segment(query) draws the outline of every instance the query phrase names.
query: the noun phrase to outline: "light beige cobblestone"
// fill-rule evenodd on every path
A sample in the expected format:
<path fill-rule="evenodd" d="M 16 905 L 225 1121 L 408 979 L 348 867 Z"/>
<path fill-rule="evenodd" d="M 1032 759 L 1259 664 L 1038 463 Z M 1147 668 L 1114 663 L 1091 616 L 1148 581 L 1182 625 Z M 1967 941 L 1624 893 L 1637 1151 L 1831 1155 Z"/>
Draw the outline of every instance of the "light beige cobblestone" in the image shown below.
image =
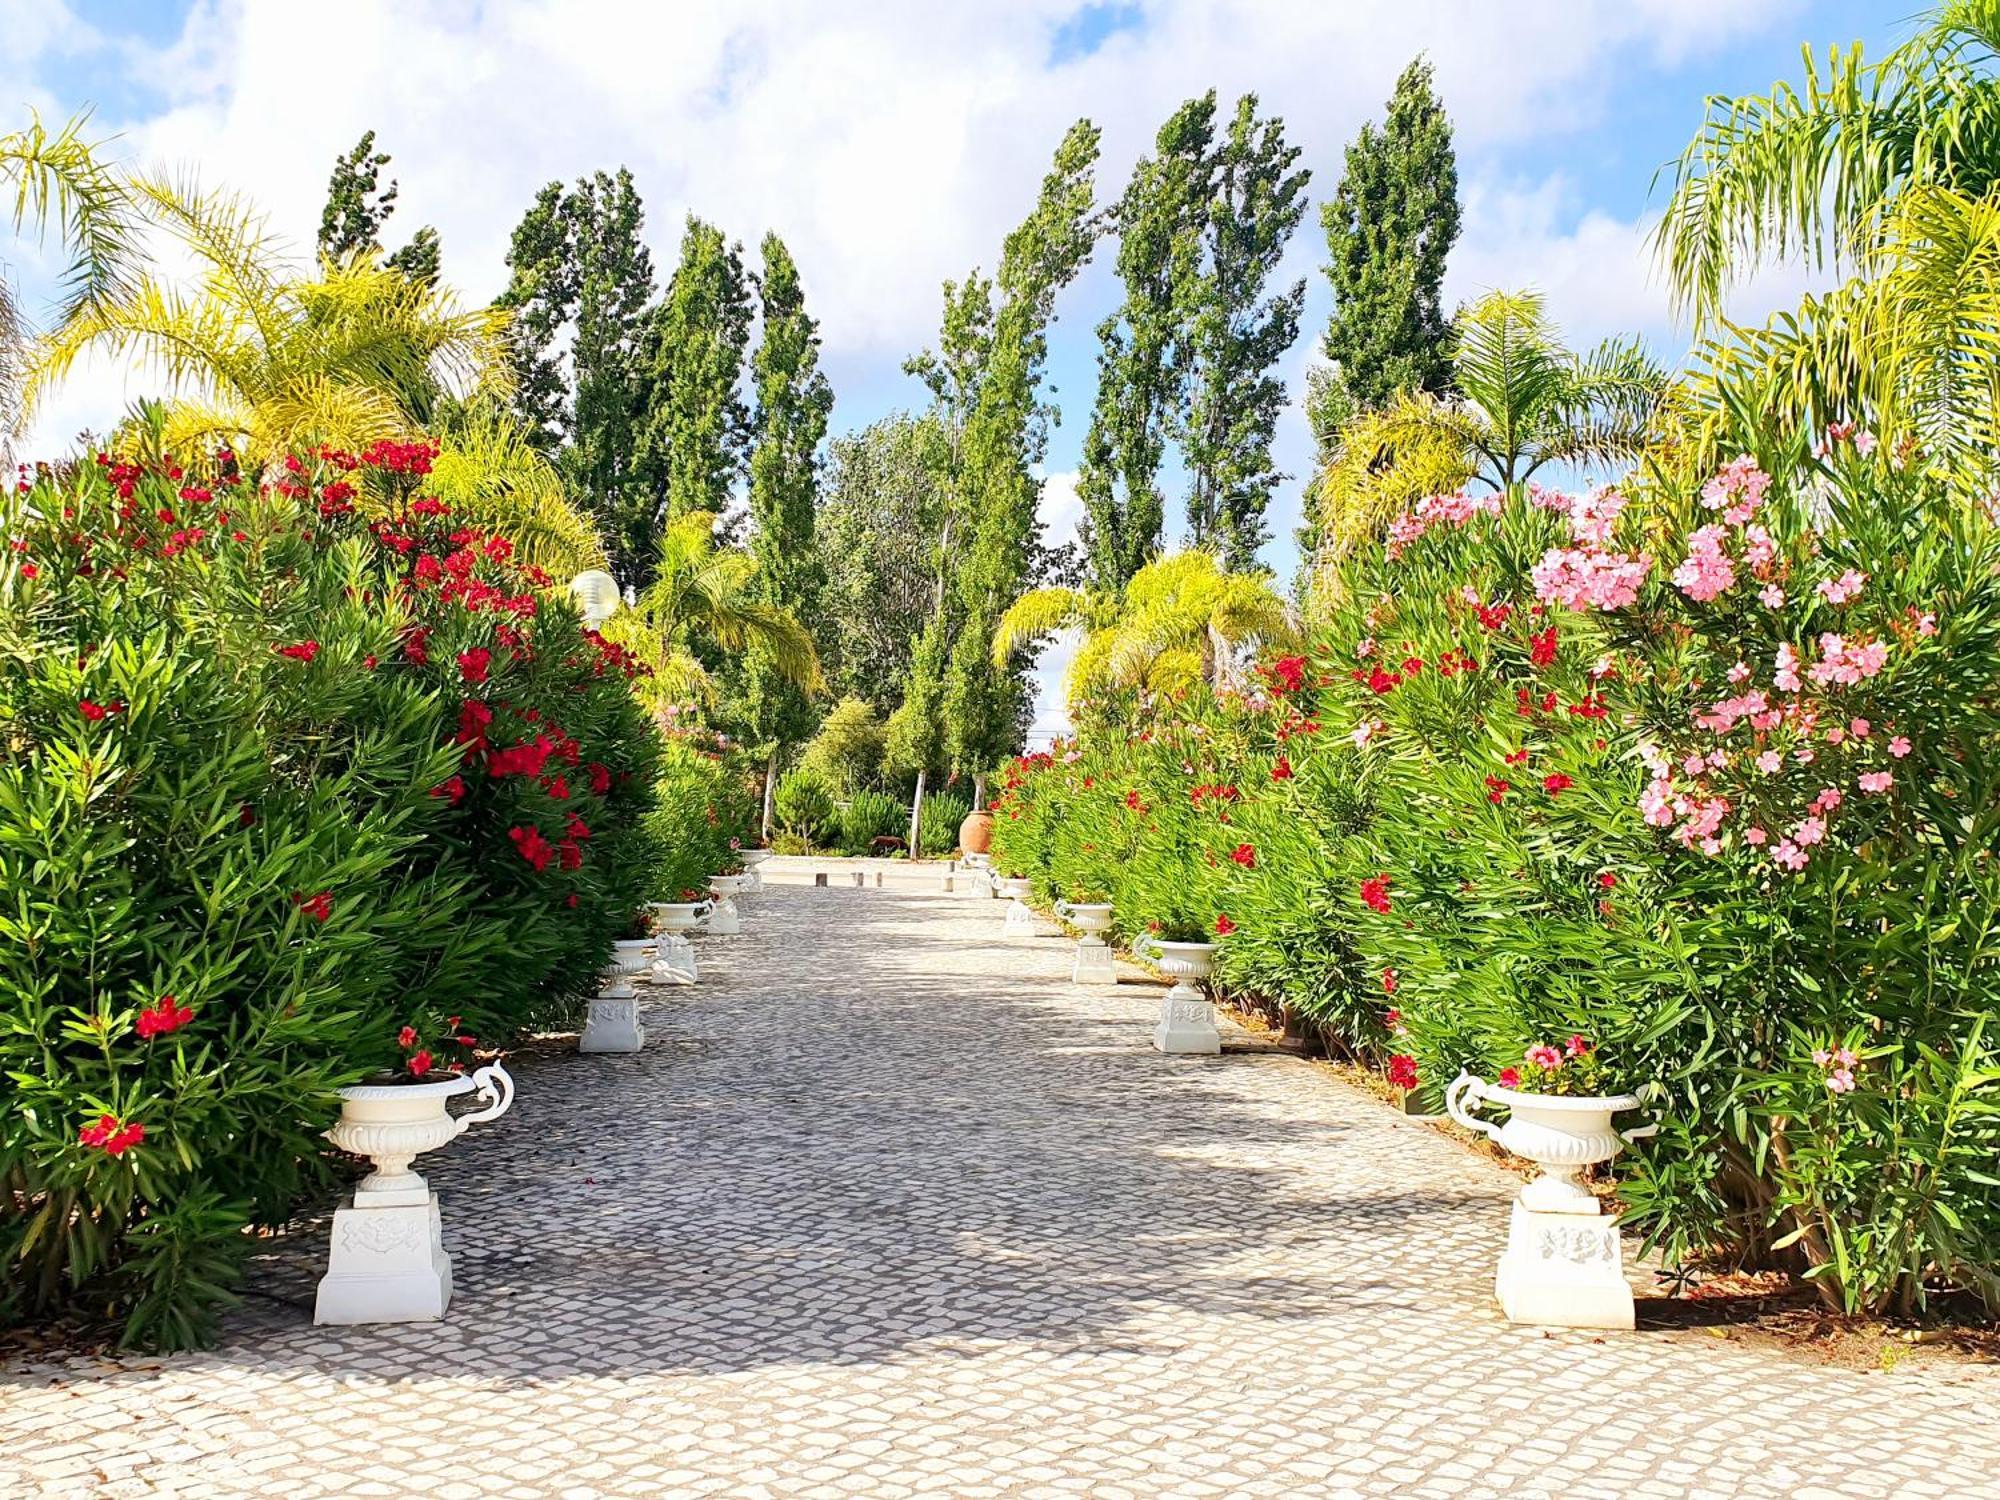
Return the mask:
<path fill-rule="evenodd" d="M 1169 1060 L 1146 1046 L 1147 987 L 1080 992 L 1068 984 L 1068 943 L 999 939 L 1000 903 L 891 890 L 773 886 L 746 901 L 746 935 L 703 943 L 701 985 L 650 994 L 643 1054 L 587 1057 L 554 1049 L 522 1058 L 514 1113 L 423 1164 L 444 1196 L 458 1292 L 445 1324 L 315 1330 L 308 1309 L 325 1248 L 325 1221 L 302 1225 L 263 1259 L 218 1351 L 168 1359 L 76 1359 L 0 1371 L 0 1494 L 15 1496 L 487 1495 L 812 1497 L 1163 1496 L 1829 1496 L 1990 1493 L 2000 1466 L 2000 1372 L 1964 1367 L 1855 1374 L 1689 1333 L 1549 1334 L 1505 1325 L 1488 1295 L 1513 1177 L 1296 1060 L 1261 1051 Z"/>

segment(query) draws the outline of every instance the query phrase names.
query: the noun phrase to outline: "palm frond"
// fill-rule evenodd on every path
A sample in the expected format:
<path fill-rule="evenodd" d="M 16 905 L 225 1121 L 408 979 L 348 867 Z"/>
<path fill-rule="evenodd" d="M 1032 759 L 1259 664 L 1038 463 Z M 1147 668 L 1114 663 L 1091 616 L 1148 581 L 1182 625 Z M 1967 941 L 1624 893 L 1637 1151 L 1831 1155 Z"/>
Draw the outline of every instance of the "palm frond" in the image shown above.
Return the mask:
<path fill-rule="evenodd" d="M 51 134 L 36 113 L 25 130 L 0 136 L 0 185 L 13 185 L 12 224 L 17 234 L 31 221 L 42 234 L 53 224 L 73 256 L 64 276 L 65 294 L 59 307 L 58 322 L 65 322 L 86 310 L 116 300 L 129 291 L 143 256 L 141 245 L 142 223 L 125 181 L 99 155 L 105 142 L 87 143 L 81 136 L 89 117 L 86 110 Z"/>
<path fill-rule="evenodd" d="M 1056 587 L 1046 587 L 1023 594 L 1004 612 L 996 628 L 991 649 L 992 660 L 996 666 L 1005 666 L 1015 651 L 1047 635 L 1088 623 L 1092 614 L 1090 600 L 1079 590 Z"/>

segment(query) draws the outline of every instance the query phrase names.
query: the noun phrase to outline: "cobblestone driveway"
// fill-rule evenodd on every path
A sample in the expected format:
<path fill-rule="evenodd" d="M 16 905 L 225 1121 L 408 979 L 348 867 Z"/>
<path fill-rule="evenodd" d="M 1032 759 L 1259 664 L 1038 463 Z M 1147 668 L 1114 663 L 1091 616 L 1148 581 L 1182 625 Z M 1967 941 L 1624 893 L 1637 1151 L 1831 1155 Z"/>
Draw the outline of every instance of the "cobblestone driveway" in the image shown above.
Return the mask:
<path fill-rule="evenodd" d="M 583 1058 L 564 1048 L 522 1058 L 514 1112 L 427 1161 L 456 1259 L 458 1294 L 445 1324 L 315 1330 L 308 1312 L 325 1226 L 308 1224 L 258 1267 L 252 1294 L 212 1353 L 13 1367 L 0 1385 L 0 1494 L 15 1495 L 552 1496 L 1376 1496 L 1965 1496 L 2000 1493 L 2000 1372 L 1963 1366 L 1859 1375 L 1693 1332 L 1551 1335 L 1504 1324 L 1486 1287 L 1514 1178 L 1315 1069 L 1273 1053 L 1167 1060 L 1145 1047 L 1146 987 L 1073 993 L 1059 940 L 998 941 L 999 904 L 901 891 L 789 887 L 748 898 L 745 937 L 706 941 L 699 989 L 655 992 L 643 1055 Z"/>

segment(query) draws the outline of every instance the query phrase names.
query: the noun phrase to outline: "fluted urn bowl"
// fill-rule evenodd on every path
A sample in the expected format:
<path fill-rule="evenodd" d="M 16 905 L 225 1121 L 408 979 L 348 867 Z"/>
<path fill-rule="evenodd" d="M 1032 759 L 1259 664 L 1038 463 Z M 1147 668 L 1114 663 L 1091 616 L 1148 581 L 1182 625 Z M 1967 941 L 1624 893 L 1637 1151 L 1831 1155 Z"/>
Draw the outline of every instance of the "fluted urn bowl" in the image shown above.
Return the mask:
<path fill-rule="evenodd" d="M 1112 922 L 1113 906 L 1109 903 L 1075 903 L 1063 902 L 1058 904 L 1058 914 L 1081 933 L 1087 936 L 1097 936 L 1108 930 Z"/>
<path fill-rule="evenodd" d="M 660 931 L 670 935 L 683 935 L 694 929 L 707 906 L 707 902 L 652 902 L 650 907 Z"/>
<path fill-rule="evenodd" d="M 434 1081 L 355 1085 L 338 1089 L 342 1113 L 324 1136 L 339 1149 L 374 1160 L 377 1168 L 357 1187 L 357 1195 L 424 1189 L 422 1179 L 408 1169 L 416 1156 L 444 1146 L 473 1124 L 497 1118 L 510 1107 L 515 1087 L 510 1075 L 496 1062 L 467 1075 L 450 1075 Z M 476 1090 L 489 1106 L 481 1111 L 453 1117 L 446 1108 L 449 1099 Z"/>
<path fill-rule="evenodd" d="M 653 960 L 654 938 L 618 940 L 614 944 L 614 952 L 609 968 L 621 975 L 631 975 L 643 972 Z"/>
<path fill-rule="evenodd" d="M 1208 977 L 1211 972 L 1216 945 L 1206 942 L 1166 941 L 1150 937 L 1143 945 L 1157 968 L 1183 982 Z"/>
<path fill-rule="evenodd" d="M 1024 901 L 1031 895 L 1032 883 L 1028 877 L 1007 877 L 1000 882 L 1001 895 L 1017 900 Z"/>
<path fill-rule="evenodd" d="M 1572 1211 L 1593 1197 L 1579 1179 L 1582 1169 L 1613 1160 L 1629 1142 L 1654 1133 L 1656 1124 L 1620 1131 L 1613 1123 L 1614 1114 L 1639 1109 L 1643 1103 L 1636 1095 L 1588 1096 L 1555 1096 L 1509 1089 L 1463 1072 L 1446 1091 L 1446 1107 L 1454 1121 L 1487 1135 L 1510 1153 L 1539 1165 L 1543 1173 L 1522 1190 L 1522 1202 L 1535 1211 Z M 1475 1112 L 1484 1104 L 1501 1105 L 1510 1113 L 1501 1125 L 1478 1118 Z"/>

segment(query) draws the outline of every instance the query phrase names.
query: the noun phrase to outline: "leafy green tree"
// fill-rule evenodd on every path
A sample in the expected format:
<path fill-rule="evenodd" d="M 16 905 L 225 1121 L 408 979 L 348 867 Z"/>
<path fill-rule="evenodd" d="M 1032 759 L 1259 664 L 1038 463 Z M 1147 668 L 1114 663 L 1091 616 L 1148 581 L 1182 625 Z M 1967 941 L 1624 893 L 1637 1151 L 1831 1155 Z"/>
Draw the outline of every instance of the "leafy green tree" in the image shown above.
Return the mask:
<path fill-rule="evenodd" d="M 613 569 L 623 581 L 644 587 L 658 547 L 656 498 L 636 466 L 637 410 L 642 380 L 642 347 L 654 285 L 650 253 L 643 243 L 643 208 L 628 170 L 598 172 L 565 190 L 557 183 L 546 184 L 514 233 L 508 261 L 512 275 L 498 305 L 514 313 L 512 364 L 517 418 L 537 444 L 552 452 L 577 504 L 597 519 L 609 542 Z"/>
<path fill-rule="evenodd" d="M 761 340 L 751 362 L 757 401 L 750 469 L 751 551 L 758 563 L 757 587 L 766 601 L 804 622 L 817 616 L 822 579 L 814 539 L 820 456 L 834 396 L 818 364 L 819 336 L 816 321 L 807 314 L 796 265 L 782 240 L 773 232 L 762 241 Z M 745 656 L 740 703 L 752 743 L 766 748 L 765 833 L 770 833 L 770 804 L 782 752 L 811 732 L 818 715 L 797 682 L 777 671 L 763 652 L 754 649 Z"/>
<path fill-rule="evenodd" d="M 1077 484 L 1086 515 L 1080 531 L 1096 588 L 1117 590 L 1159 550 L 1165 501 L 1158 482 L 1168 425 L 1180 399 L 1189 355 L 1186 334 L 1199 290 L 1213 172 L 1214 97 L 1212 93 L 1184 104 L 1157 132 L 1154 155 L 1140 160 L 1113 217 L 1119 237 L 1117 268 L 1127 292 L 1122 306 L 1099 325 L 1098 387 Z"/>
<path fill-rule="evenodd" d="M 726 242 L 720 230 L 690 215 L 686 224 L 679 263 L 647 325 L 642 358 L 641 403 L 635 458 L 661 515 L 668 520 L 695 510 L 725 514 L 745 468 L 751 430 L 750 415 L 738 391 L 753 313 L 740 246 Z"/>
<path fill-rule="evenodd" d="M 837 693 L 867 700 L 885 714 L 900 701 L 914 646 L 937 608 L 949 537 L 948 495 L 939 477 L 948 471 L 948 442 L 937 416 L 897 413 L 832 442 L 830 464 L 815 528 L 824 580 L 814 624 L 823 663 Z"/>
<path fill-rule="evenodd" d="M 1188 394 L 1177 435 L 1191 483 L 1186 509 L 1193 543 L 1215 544 L 1231 567 L 1248 567 L 1268 534 L 1262 518 L 1280 474 L 1273 467 L 1269 449 L 1285 397 L 1284 384 L 1271 370 L 1296 339 L 1305 290 L 1304 280 L 1266 300 L 1265 287 L 1304 211 L 1309 171 L 1293 168 L 1300 152 L 1285 143 L 1282 119 L 1257 117 L 1257 96 L 1244 95 L 1214 151 L 1205 272 L 1197 288 L 1189 331 Z"/>
<path fill-rule="evenodd" d="M 352 150 L 336 159 L 318 237 L 318 250 L 322 257 L 338 262 L 357 255 L 382 256 L 381 227 L 394 212 L 399 189 L 396 180 L 381 186 L 381 170 L 392 160 L 388 153 L 374 151 L 375 131 L 368 130 Z M 436 284 L 440 269 L 440 250 L 437 232 L 430 226 L 422 226 L 405 246 L 387 257 L 385 265 L 424 285 Z"/>
<path fill-rule="evenodd" d="M 1032 213 L 1007 237 L 994 287 L 998 294 L 972 408 L 963 421 L 959 488 L 971 521 L 969 544 L 954 581 L 956 607 L 944 688 L 946 748 L 954 768 L 975 778 L 975 802 L 983 802 L 985 773 L 1019 743 L 1027 708 L 1023 668 L 1013 662 L 996 668 L 988 647 L 1002 612 L 1032 580 L 1041 482 L 1031 471 L 1044 455 L 1050 410 L 1038 394 L 1056 293 L 1079 273 L 1097 237 L 1090 209 L 1100 132 L 1086 120 L 1073 125 L 1058 148 Z"/>
<path fill-rule="evenodd" d="M 1323 345 L 1336 370 L 1316 396 L 1335 412 L 1378 411 L 1401 391 L 1443 393 L 1451 386 L 1451 327 L 1442 309 L 1441 288 L 1447 259 L 1461 229 L 1451 125 L 1433 89 L 1431 65 L 1419 58 L 1398 79 L 1381 129 L 1368 122 L 1347 149 L 1345 175 L 1320 214 L 1329 250 L 1326 271 L 1335 298 Z"/>
<path fill-rule="evenodd" d="M 903 699 L 888 721 L 885 739 L 884 768 L 897 777 L 914 776 L 915 784 L 909 838 L 911 858 L 922 856 L 921 829 L 929 773 L 943 763 L 948 749 L 944 722 L 945 700 L 945 649 L 942 622 L 934 617 L 915 642 Z"/>

